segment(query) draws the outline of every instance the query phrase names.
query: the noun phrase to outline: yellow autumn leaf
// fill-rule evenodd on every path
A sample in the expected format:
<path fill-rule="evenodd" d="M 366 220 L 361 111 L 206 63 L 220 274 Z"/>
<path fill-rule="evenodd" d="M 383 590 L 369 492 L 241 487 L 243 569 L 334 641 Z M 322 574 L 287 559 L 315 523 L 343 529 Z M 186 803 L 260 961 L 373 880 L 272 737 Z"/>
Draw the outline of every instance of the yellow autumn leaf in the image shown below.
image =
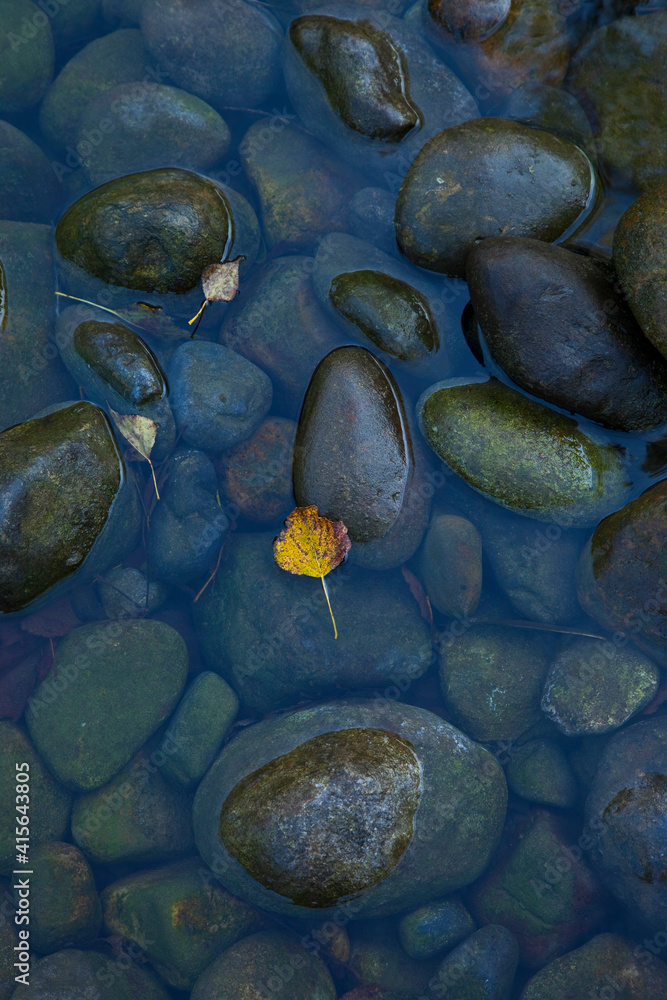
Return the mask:
<path fill-rule="evenodd" d="M 158 426 L 156 422 L 139 414 L 133 414 L 123 415 L 116 412 L 109 405 L 109 410 L 120 434 L 150 465 L 154 483 L 157 499 L 160 499 L 154 468 L 150 456 L 155 442 Z"/>
<path fill-rule="evenodd" d="M 285 526 L 273 543 L 274 559 L 281 568 L 293 574 L 320 577 L 334 628 L 334 638 L 338 637 L 337 629 L 324 577 L 332 570 L 342 563 L 351 546 L 346 527 L 342 521 L 334 522 L 325 517 L 319 515 L 317 506 L 297 507 L 284 522 Z"/>
<path fill-rule="evenodd" d="M 202 273 L 201 280 L 204 297 L 204 301 L 201 307 L 194 317 L 188 321 L 191 326 L 201 315 L 205 307 L 211 302 L 229 302 L 235 297 L 239 289 L 239 272 L 240 262 L 245 259 L 245 255 L 239 255 L 235 259 L 214 264 L 207 267 Z"/>

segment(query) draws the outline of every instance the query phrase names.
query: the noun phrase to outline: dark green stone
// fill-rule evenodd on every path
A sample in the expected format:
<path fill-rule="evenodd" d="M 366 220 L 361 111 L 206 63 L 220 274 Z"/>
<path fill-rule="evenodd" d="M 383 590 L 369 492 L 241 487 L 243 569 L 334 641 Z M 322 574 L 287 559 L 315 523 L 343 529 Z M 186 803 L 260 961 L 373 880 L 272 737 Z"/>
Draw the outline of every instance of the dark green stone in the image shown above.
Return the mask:
<path fill-rule="evenodd" d="M 23 112 L 39 104 L 52 77 L 54 65 L 54 47 L 49 18 L 43 18 L 39 26 L 32 24 L 36 16 L 39 23 L 42 10 L 30 0 L 3 0 L 0 10 L 0 112 L 3 117 Z"/>
<path fill-rule="evenodd" d="M 390 997 L 396 996 L 405 1000 L 409 998 L 417 999 L 429 994 L 428 984 L 437 968 L 438 958 L 416 959 L 406 954 L 401 946 L 395 921 L 389 917 L 371 920 L 354 920 L 348 929 L 351 948 L 344 982 L 351 987 L 359 983 L 368 988 L 379 987 L 383 990 L 390 990 Z M 374 994 L 370 993 L 367 1000 L 375 1000 Z M 384 1000 L 382 993 L 379 1000 Z"/>
<path fill-rule="evenodd" d="M 410 957 L 421 960 L 452 949 L 476 929 L 474 921 L 461 901 L 457 897 L 428 903 L 402 917 L 398 926 L 400 941 L 403 948 Z"/>
<path fill-rule="evenodd" d="M 289 28 L 290 39 L 308 67 L 322 82 L 331 105 L 348 127 L 374 139 L 398 142 L 420 123 L 419 113 L 409 98 L 409 77 L 404 54 L 393 42 L 387 33 L 377 28 L 368 20 L 345 20 L 326 15 L 309 15 L 294 19 Z"/>
<path fill-rule="evenodd" d="M 74 346 L 79 355 L 99 377 L 111 385 L 126 402 L 139 406 L 160 398 L 167 390 L 165 376 L 156 357 L 139 336 L 121 323 L 96 322 L 92 320 L 79 325 L 73 333 Z"/>
<path fill-rule="evenodd" d="M 340 899 L 358 893 L 384 879 L 399 861 L 412 839 L 414 815 L 421 795 L 421 770 L 412 745 L 394 734 L 372 729 L 350 729 L 316 736 L 243 778 L 227 796 L 220 817 L 220 838 L 227 849 L 259 883 L 302 906 L 324 907 L 333 905 Z"/>
<path fill-rule="evenodd" d="M 89 1000 L 98 993 L 107 1000 L 170 1000 L 170 996 L 155 974 L 137 961 L 130 961 L 126 955 L 122 961 L 110 951 L 85 951 L 67 948 L 38 960 L 31 968 L 29 985 L 18 985 L 11 1000 Z"/>
<path fill-rule="evenodd" d="M 476 931 L 444 958 L 429 985 L 434 984 L 433 990 L 434 996 L 455 984 L 456 1000 L 509 1000 L 519 957 L 519 950 L 515 936 L 506 927 L 499 924 L 490 924 Z"/>
<path fill-rule="evenodd" d="M 575 805 L 577 797 L 577 782 L 564 753 L 559 744 L 550 739 L 537 739 L 528 741 L 518 748 L 512 748 L 509 761 L 506 768 L 506 777 L 511 791 L 528 801 L 561 808 L 571 808 Z"/>

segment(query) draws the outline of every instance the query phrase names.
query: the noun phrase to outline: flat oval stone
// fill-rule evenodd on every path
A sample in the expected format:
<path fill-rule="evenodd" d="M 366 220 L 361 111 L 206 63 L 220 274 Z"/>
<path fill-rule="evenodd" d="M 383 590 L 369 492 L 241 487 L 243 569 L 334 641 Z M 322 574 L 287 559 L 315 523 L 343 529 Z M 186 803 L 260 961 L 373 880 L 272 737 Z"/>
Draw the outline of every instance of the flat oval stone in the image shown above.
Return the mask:
<path fill-rule="evenodd" d="M 144 342 L 134 331 L 120 323 L 112 324 L 90 320 L 82 323 L 75 329 L 73 336 L 74 347 L 79 355 L 97 375 L 110 385 L 129 403 L 138 406 L 157 400 L 167 391 L 166 379 L 157 358 Z"/>
<path fill-rule="evenodd" d="M 477 241 L 494 236 L 528 236 L 551 242 L 562 236 L 593 204 L 595 192 L 595 172 L 585 153 L 567 139 L 507 119 L 483 117 L 445 130 L 428 142 L 415 159 L 404 180 L 397 199 L 395 220 L 398 245 L 411 262 L 427 269 L 464 277 L 467 253 Z"/>
<path fill-rule="evenodd" d="M 667 364 L 643 335 L 624 298 L 615 291 L 615 274 L 602 261 L 533 239 L 515 237 L 487 238 L 474 246 L 468 255 L 466 272 L 475 313 L 493 358 L 517 385 L 551 403 L 613 428 L 631 431 L 655 427 L 667 419 Z"/>
<path fill-rule="evenodd" d="M 493 378 L 475 381 L 456 379 L 438 383 L 425 391 L 416 405 L 423 434 L 435 452 L 472 487 L 501 506 L 527 516 L 565 526 L 582 526 L 594 523 L 624 500 L 629 485 L 619 453 L 610 445 L 598 443 L 577 427 L 575 421 L 540 404 Z"/>
<path fill-rule="evenodd" d="M 228 795 L 220 816 L 220 838 L 228 850 L 259 883 L 303 906 L 318 907 L 333 905 L 343 897 L 360 892 L 385 878 L 402 857 L 412 838 L 414 816 L 421 793 L 421 768 L 410 743 L 393 733 L 371 729 L 349 729 L 316 736 L 243 778 Z"/>
<path fill-rule="evenodd" d="M 432 19 L 440 24 L 455 38 L 462 41 L 476 40 L 480 41 L 490 36 L 504 21 L 510 10 L 512 0 L 469 0 L 463 4 L 456 0 L 428 0 L 428 12 Z"/>

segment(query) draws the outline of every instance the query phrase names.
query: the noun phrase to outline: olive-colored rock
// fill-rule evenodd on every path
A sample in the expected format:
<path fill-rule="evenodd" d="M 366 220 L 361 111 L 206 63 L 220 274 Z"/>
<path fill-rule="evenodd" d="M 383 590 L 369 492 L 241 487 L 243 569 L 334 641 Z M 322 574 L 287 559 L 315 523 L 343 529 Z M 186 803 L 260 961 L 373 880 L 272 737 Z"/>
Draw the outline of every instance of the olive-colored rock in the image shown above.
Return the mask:
<path fill-rule="evenodd" d="M 454 618 L 467 618 L 476 611 L 481 594 L 482 584 L 482 538 L 476 527 L 464 518 L 442 514 L 433 518 L 426 534 L 420 556 L 421 576 L 428 596 L 433 606 L 447 616 Z"/>
<path fill-rule="evenodd" d="M 194 841 L 191 816 L 192 796 L 168 783 L 161 774 L 161 767 L 168 757 L 169 745 L 162 750 L 157 739 L 153 739 L 134 756 L 107 785 L 92 792 L 82 794 L 75 801 L 71 819 L 72 839 L 90 860 L 103 865 L 131 864 L 140 865 L 173 860 L 194 853 Z"/>
<path fill-rule="evenodd" d="M 347 166 L 318 141 L 279 118 L 268 122 L 260 120 L 251 126 L 240 143 L 239 152 L 242 164 L 257 193 L 265 241 L 270 249 L 277 246 L 308 252 L 314 249 L 322 235 L 331 231 L 348 231 L 349 202 L 359 183 Z"/>
<path fill-rule="evenodd" d="M 483 41 L 499 28 L 509 13 L 511 5 L 510 0 L 469 0 L 465 4 L 457 3 L 453 0 L 428 0 L 428 12 L 436 24 L 441 24 L 448 34 L 461 41 Z"/>
<path fill-rule="evenodd" d="M 415 159 L 402 184 L 396 206 L 396 233 L 399 247 L 411 262 L 427 269 L 464 277 L 467 253 L 481 239 L 502 235 L 534 237 L 550 243 L 560 237 L 590 209 L 595 199 L 595 172 L 585 153 L 569 141 L 551 133 L 503 118 L 482 118 L 446 129 L 427 143 Z"/>
<path fill-rule="evenodd" d="M 455 897 L 426 904 L 402 917 L 398 926 L 400 942 L 406 953 L 411 957 L 419 960 L 428 958 L 453 948 L 475 931 L 474 921 L 461 901 Z"/>
<path fill-rule="evenodd" d="M 429 983 L 435 995 L 444 994 L 451 986 L 455 987 L 457 999 L 464 1000 L 509 1000 L 519 957 L 519 948 L 515 937 L 510 930 L 499 924 L 490 924 L 476 931 L 442 960 L 436 974 Z"/>
<path fill-rule="evenodd" d="M 231 136 L 227 124 L 212 107 L 193 95 L 177 88 L 152 82 L 124 83 L 105 91 L 88 103 L 82 115 L 79 134 L 82 138 L 105 122 L 104 140 L 97 145 L 90 144 L 90 150 L 82 159 L 91 184 L 97 186 L 122 175 L 163 166 L 180 167 L 205 172 L 224 156 L 229 147 Z"/>
<path fill-rule="evenodd" d="M 139 30 L 123 29 L 96 39 L 77 52 L 61 70 L 50 88 L 40 108 L 39 121 L 42 133 L 55 148 L 67 154 L 61 168 L 63 177 L 80 166 L 87 147 L 78 152 L 75 147 L 79 138 L 91 145 L 91 140 L 106 141 L 106 134 L 101 131 L 99 122 L 94 124 L 100 135 L 80 136 L 81 118 L 87 105 L 100 94 L 122 83 L 130 83 L 143 80 L 148 69 L 149 56 L 145 51 Z"/>
<path fill-rule="evenodd" d="M 591 119 L 596 122 L 596 136 L 601 158 L 614 179 L 641 188 L 650 180 L 663 174 L 667 145 L 665 141 L 667 114 L 665 59 L 667 55 L 667 11 L 654 9 L 641 17 L 620 17 L 592 32 L 577 51 L 572 63 L 568 85 L 590 112 Z"/>
<path fill-rule="evenodd" d="M 566 736 L 594 735 L 613 732 L 653 700 L 660 683 L 660 671 L 650 659 L 632 647 L 592 638 L 579 638 L 558 655 L 551 666 L 545 682 L 542 698 L 542 709 Z"/>
<path fill-rule="evenodd" d="M 68 787 L 80 790 L 91 790 L 106 784 L 169 715 L 177 703 L 185 684 L 188 662 L 186 646 L 179 632 L 162 622 L 147 620 L 117 620 L 86 625 L 72 631 L 58 646 L 58 671 L 69 680 L 66 697 L 44 704 L 52 681 L 49 677 L 37 687 L 26 716 L 32 739 L 54 774 Z"/>
<path fill-rule="evenodd" d="M 191 995 L 191 1000 L 237 1000 L 241 997 L 258 998 L 269 989 L 273 1000 L 336 1000 L 336 989 L 328 969 L 319 956 L 305 949 L 296 937 L 281 931 L 261 931 L 245 938 L 227 950 L 204 971 L 197 981 Z"/>
<path fill-rule="evenodd" d="M 42 843 L 57 840 L 64 835 L 68 825 L 72 798 L 71 793 L 57 783 L 42 761 L 26 734 L 23 727 L 7 720 L 0 720 L 0 795 L 4 803 L 14 802 L 16 794 L 16 765 L 29 764 L 30 794 L 41 805 L 30 814 L 30 850 L 36 850 Z M 7 874 L 17 867 L 16 834 L 16 813 L 5 806 L 0 816 L 0 873 Z"/>
<path fill-rule="evenodd" d="M 198 788 L 193 808 L 198 851 L 231 892 L 264 908 L 287 914 L 308 915 L 315 908 L 323 919 L 336 912 L 336 903 L 356 894 L 349 904 L 351 917 L 389 914 L 466 885 L 484 869 L 497 840 L 506 802 L 504 777 L 495 759 L 453 727 L 425 710 L 387 700 L 343 700 L 310 707 L 286 716 L 270 718 L 248 728 L 226 746 Z"/>
<path fill-rule="evenodd" d="M 599 260 L 533 239 L 502 237 L 479 242 L 468 254 L 466 270 L 472 305 L 493 358 L 514 382 L 527 391 L 551 403 L 613 428 L 628 431 L 648 430 L 667 420 L 667 362 L 643 336 L 624 298 L 615 291 L 615 272 Z"/>
<path fill-rule="evenodd" d="M 151 54 L 165 69 L 174 83 L 218 108 L 229 106 L 255 108 L 271 98 L 272 92 L 279 86 L 281 31 L 279 24 L 269 10 L 241 0 L 154 0 L 143 7 L 141 25 L 146 45 Z"/>
<path fill-rule="evenodd" d="M 476 379 L 454 379 L 436 384 L 423 392 L 416 406 L 422 433 L 435 452 L 473 488 L 506 509 L 563 527 L 592 525 L 626 499 L 629 483 L 619 452 L 611 444 L 599 443 L 578 427 L 574 420 L 546 407 L 493 378 L 480 377 Z"/>
<path fill-rule="evenodd" d="M 667 742 L 667 717 L 662 716 L 638 722 L 614 735 L 602 756 L 586 805 L 586 823 L 598 833 L 591 852 L 591 860 L 602 881 L 634 920 L 653 931 L 662 930 L 667 919 L 667 868 L 664 848 L 667 831 L 667 778 L 665 765 Z"/>
<path fill-rule="evenodd" d="M 582 857 L 583 848 L 578 842 L 591 846 L 585 834 L 580 836 L 580 823 L 543 809 L 534 809 L 527 813 L 511 816 L 503 833 L 501 845 L 488 872 L 476 883 L 468 897 L 468 905 L 479 924 L 498 923 L 514 933 L 519 943 L 521 965 L 538 969 L 552 959 L 567 952 L 599 928 L 606 915 L 607 898 L 598 881 Z"/>
<path fill-rule="evenodd" d="M 543 636 L 521 630 L 491 625 L 476 625 L 470 627 L 453 642 L 442 646 L 440 656 L 440 683 L 444 698 L 458 723 L 469 735 L 478 740 L 514 740 L 541 719 L 540 698 L 549 662 L 549 646 Z"/>
<path fill-rule="evenodd" d="M 663 355 L 667 355 L 667 258 L 665 252 L 665 241 L 667 237 L 667 180 L 655 180 L 645 193 L 631 204 L 622 215 L 614 232 L 613 245 L 613 261 L 623 290 L 633 312 L 646 336 Z"/>
<path fill-rule="evenodd" d="M 0 16 L 0 37 L 2 41 L 0 69 L 0 115 L 5 116 L 24 112 L 33 107 L 41 100 L 52 78 L 54 66 L 54 47 L 50 20 L 38 6 L 30 0 L 3 0 Z"/>
<path fill-rule="evenodd" d="M 61 195 L 56 179 L 46 156 L 40 147 L 22 131 L 5 121 L 0 121 L 0 175 L 2 179 L 2 187 L 0 191 L 0 219 L 44 224 L 54 217 L 56 205 Z"/>
<path fill-rule="evenodd" d="M 131 961 L 124 955 L 122 961 L 110 951 L 84 951 L 68 948 L 47 956 L 37 961 L 30 970 L 29 985 L 18 984 L 11 1000 L 88 1000 L 97 994 L 104 996 L 105 1000 L 170 1000 L 169 994 L 155 975 L 137 961 Z"/>
<path fill-rule="evenodd" d="M 313 579 L 285 572 L 274 562 L 272 545 L 275 532 L 234 533 L 213 587 L 208 587 L 194 606 L 192 615 L 206 662 L 232 685 L 244 707 L 262 713 L 339 690 L 373 689 L 392 692 L 411 683 L 425 672 L 431 661 L 430 632 L 400 573 L 372 573 L 355 566 L 340 567 L 326 577 L 340 634 L 335 641 L 324 594 Z"/>
<path fill-rule="evenodd" d="M 0 428 L 5 428 L 30 417 L 41 409 L 53 403 L 67 400 L 77 395 L 74 384 L 64 368 L 52 341 L 54 322 L 54 293 L 52 232 L 49 226 L 13 221 L 0 221 Z"/>
<path fill-rule="evenodd" d="M 519 747 L 513 748 L 506 769 L 506 776 L 510 790 L 523 799 L 544 805 L 567 809 L 575 805 L 577 798 L 577 783 L 564 752 L 555 740 L 545 739 L 535 739 L 528 741 Z"/>
<path fill-rule="evenodd" d="M 506 100 L 497 108 L 497 112 L 501 117 L 513 119 L 557 134 L 579 146 L 588 154 L 592 162 L 596 162 L 596 149 L 594 137 L 588 117 L 576 97 L 566 91 L 547 84 L 535 82 L 527 82 L 512 90 Z"/>
<path fill-rule="evenodd" d="M 269 525 L 281 522 L 294 507 L 291 474 L 293 448 L 296 432 L 296 422 L 283 417 L 270 417 L 261 424 L 250 438 L 225 452 L 222 458 L 222 471 L 220 479 L 220 491 L 237 509 L 242 517 L 257 525 Z"/>
<path fill-rule="evenodd" d="M 0 505 L 3 511 L 3 527 L 0 539 L 0 610 L 8 614 L 26 608 L 33 601 L 94 577 L 134 547 L 139 524 L 139 506 L 135 487 L 129 480 L 106 415 L 92 403 L 80 402 L 63 406 L 48 415 L 13 426 L 0 434 Z"/>
<path fill-rule="evenodd" d="M 108 886 L 102 894 L 105 929 L 107 933 L 120 935 L 136 943 L 165 981 L 179 990 L 189 990 L 206 967 L 224 951 L 240 939 L 263 928 L 267 921 L 264 916 L 220 887 L 211 872 L 203 866 L 201 860 L 196 858 L 173 863 L 153 870 L 131 874 Z"/>
<path fill-rule="evenodd" d="M 577 568 L 577 595 L 583 610 L 609 631 L 620 631 L 629 636 L 636 645 L 667 667 L 667 623 L 664 612 L 667 599 L 664 582 L 667 577 L 667 480 L 662 480 L 601 522 L 582 551 Z"/>
<path fill-rule="evenodd" d="M 361 170 L 379 175 L 394 190 L 410 163 L 424 143 L 442 130 L 479 116 L 475 101 L 451 69 L 436 57 L 419 32 L 409 24 L 385 11 L 373 11 L 366 5 L 333 3 L 291 21 L 286 35 L 283 58 L 287 91 L 306 128 Z"/>
<path fill-rule="evenodd" d="M 352 559 L 361 565 L 381 569 L 402 565 L 415 552 L 426 528 L 430 504 L 425 462 L 418 442 L 413 443 L 410 426 L 399 389 L 387 367 L 370 352 L 360 347 L 341 347 L 324 357 L 313 374 L 304 400 L 296 436 L 293 471 L 294 493 L 298 506 L 316 504 L 321 515 L 344 522 L 352 542 Z"/>
<path fill-rule="evenodd" d="M 121 414 L 139 414 L 158 424 L 155 443 L 151 453 L 153 460 L 161 461 L 173 449 L 176 433 L 173 415 L 167 398 L 169 389 L 165 374 L 156 356 L 137 332 L 105 313 L 85 305 L 74 305 L 64 310 L 58 318 L 55 337 L 61 357 L 76 385 L 81 386 L 84 396 L 101 407 L 109 407 Z M 121 447 L 126 442 L 120 439 Z"/>
<path fill-rule="evenodd" d="M 311 376 L 319 361 L 343 340 L 342 333 L 336 322 L 322 308 L 315 297 L 311 282 L 314 260 L 310 257 L 297 255 L 277 258 L 265 264 L 249 282 L 243 296 L 239 296 L 228 311 L 220 335 L 220 342 L 251 360 L 270 376 L 274 385 L 275 398 L 283 413 L 296 417 Z"/>
<path fill-rule="evenodd" d="M 78 848 L 68 843 L 52 842 L 41 845 L 30 852 L 30 866 L 32 870 L 30 904 L 30 943 L 32 948 L 43 955 L 68 947 L 84 946 L 99 937 L 102 919 L 102 908 L 90 866 Z M 15 889 L 16 905 L 20 902 Z"/>
<path fill-rule="evenodd" d="M 222 678 L 210 671 L 203 671 L 192 681 L 172 717 L 162 743 L 162 749 L 168 755 L 161 772 L 175 787 L 192 788 L 198 784 L 219 751 L 223 738 L 229 730 L 238 712 L 239 703 L 236 694 Z"/>
<path fill-rule="evenodd" d="M 603 933 L 596 936 L 578 948 L 551 962 L 531 978 L 521 994 L 521 1000 L 570 1000 L 574 997 L 612 997 L 616 1000 L 661 1000 L 667 994 L 667 965 L 647 948 L 617 934 Z"/>
<path fill-rule="evenodd" d="M 434 958 L 416 960 L 405 952 L 401 946 L 395 921 L 389 918 L 382 919 L 354 921 L 350 926 L 350 938 L 351 950 L 347 965 L 348 972 L 344 979 L 351 986 L 359 983 L 369 987 L 374 986 L 393 991 L 406 1000 L 419 998 L 428 993 L 428 984 L 437 967 L 438 959 Z"/>

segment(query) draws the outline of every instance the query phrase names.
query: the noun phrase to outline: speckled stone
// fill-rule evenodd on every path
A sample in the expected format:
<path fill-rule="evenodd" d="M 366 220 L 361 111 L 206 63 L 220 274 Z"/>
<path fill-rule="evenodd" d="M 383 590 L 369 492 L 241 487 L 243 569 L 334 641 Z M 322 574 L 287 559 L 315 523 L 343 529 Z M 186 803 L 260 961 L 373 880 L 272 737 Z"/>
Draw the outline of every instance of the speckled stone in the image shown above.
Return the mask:
<path fill-rule="evenodd" d="M 424 959 L 452 949 L 471 934 L 476 928 L 473 919 L 461 901 L 456 896 L 444 900 L 429 903 L 407 914 L 401 918 L 398 928 L 401 945 L 409 956 L 418 960 Z"/>

